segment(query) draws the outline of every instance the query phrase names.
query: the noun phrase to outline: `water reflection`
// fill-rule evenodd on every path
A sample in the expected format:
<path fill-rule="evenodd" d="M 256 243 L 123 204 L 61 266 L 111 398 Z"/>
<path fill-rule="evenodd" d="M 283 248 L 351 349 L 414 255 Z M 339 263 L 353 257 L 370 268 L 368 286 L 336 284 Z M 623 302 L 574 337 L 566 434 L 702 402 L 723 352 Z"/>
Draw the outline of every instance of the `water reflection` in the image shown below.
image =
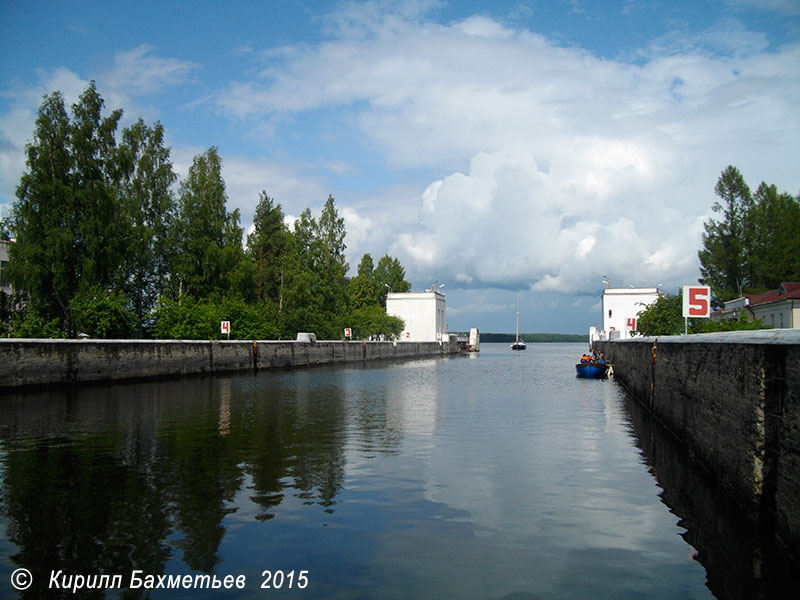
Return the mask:
<path fill-rule="evenodd" d="M 56 570 L 79 573 L 130 573 L 133 568 L 160 575 L 168 558 L 178 556 L 191 570 L 212 573 L 220 560 L 218 550 L 225 534 L 224 519 L 238 509 L 233 500 L 248 476 L 252 500 L 262 509 L 255 519 L 268 520 L 289 486 L 304 503 L 317 503 L 331 511 L 342 484 L 344 469 L 343 449 L 345 414 L 341 389 L 333 385 L 314 392 L 312 403 L 301 387 L 281 386 L 267 392 L 253 386 L 231 392 L 242 381 L 190 379 L 186 381 L 4 397 L 0 421 L 3 455 L 2 506 L 9 541 L 18 549 L 10 556 L 13 562 L 41 575 Z M 45 589 L 33 587 L 28 594 L 38 596 Z"/>
<path fill-rule="evenodd" d="M 695 551 L 694 558 L 706 567 L 709 587 L 717 598 L 727 600 L 744 600 L 762 598 L 793 600 L 797 598 L 800 569 L 789 561 L 772 543 L 767 531 L 745 518 L 743 510 L 713 482 L 709 474 L 687 456 L 687 451 L 639 404 L 627 395 L 625 405 L 631 421 L 637 442 L 652 473 L 662 488 L 661 499 L 680 519 L 679 524 L 686 529 L 683 537 Z"/>
<path fill-rule="evenodd" d="M 311 570 L 313 585 L 299 594 L 304 598 L 485 598 L 708 597 L 703 563 L 712 592 L 724 600 L 778 590 L 764 581 L 780 581 L 772 562 L 764 559 L 760 579 L 754 570 L 756 553 L 768 554 L 734 512 L 724 512 L 722 501 L 686 458 L 613 383 L 575 379 L 572 364 L 583 347 L 532 345 L 524 357 L 502 346 L 485 345 L 480 356 L 377 364 L 354 368 L 320 368 L 234 377 L 89 388 L 0 396 L 0 528 L 0 596 L 6 595 L 11 570 L 21 565 L 33 571 L 35 584 L 24 597 L 53 596 L 46 586 L 50 570 L 78 573 L 246 573 L 255 597 L 261 571 L 269 566 Z M 681 520 L 679 525 L 658 498 L 659 490 L 643 459 L 663 489 L 662 499 Z"/>

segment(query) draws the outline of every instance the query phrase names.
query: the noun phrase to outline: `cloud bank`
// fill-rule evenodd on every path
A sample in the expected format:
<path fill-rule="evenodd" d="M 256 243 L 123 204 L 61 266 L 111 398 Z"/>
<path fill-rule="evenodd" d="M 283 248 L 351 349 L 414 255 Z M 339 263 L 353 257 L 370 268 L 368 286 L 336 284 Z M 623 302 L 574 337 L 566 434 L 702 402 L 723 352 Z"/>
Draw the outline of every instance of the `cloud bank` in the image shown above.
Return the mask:
<path fill-rule="evenodd" d="M 358 18 L 347 12 L 340 15 L 332 38 L 314 46 L 294 46 L 266 51 L 258 78 L 233 82 L 215 98 L 217 110 L 233 119 L 277 122 L 312 112 L 326 112 L 368 140 L 390 169 L 441 172 L 414 201 L 417 220 L 387 240 L 414 277 L 446 279 L 461 285 L 578 293 L 597 290 L 601 272 L 624 284 L 677 286 L 696 279 L 703 220 L 709 215 L 717 176 L 729 164 L 737 165 L 754 186 L 763 179 L 796 193 L 798 185 L 795 156 L 800 155 L 800 44 L 768 50 L 766 36 L 728 18 L 689 38 L 681 32 L 654 40 L 632 60 L 601 58 L 578 47 L 563 47 L 532 31 L 513 29 L 487 17 L 475 16 L 450 24 L 427 23 L 417 15 L 366 12 Z M 353 250 L 370 246 L 363 234 Z M 383 244 L 388 236 L 375 232 Z"/>
<path fill-rule="evenodd" d="M 530 19 L 525 26 L 481 14 L 442 23 L 440 3 L 421 0 L 394 7 L 382 1 L 340 5 L 323 19 L 322 35 L 281 47 L 232 40 L 221 69 L 165 55 L 164 50 L 146 44 L 117 50 L 93 77 L 109 108 L 124 107 L 128 119 L 142 115 L 148 122 L 169 114 L 165 124 L 177 171 L 184 175 L 193 156 L 212 144 L 220 147 L 231 206 L 241 209 L 244 227 L 249 226 L 260 189 L 266 190 L 292 216 L 307 207 L 318 210 L 329 193 L 335 196 L 348 230 L 348 260 L 354 268 L 363 253 L 397 255 L 415 285 L 446 281 L 448 290 L 465 288 L 463 305 L 452 305 L 452 314 L 506 310 L 506 305 L 492 296 L 494 289 L 530 290 L 543 301 L 592 313 L 605 274 L 617 285 L 660 285 L 670 291 L 696 279 L 703 221 L 710 216 L 715 181 L 727 164 L 737 165 L 754 188 L 762 179 L 792 193 L 800 193 L 800 43 L 774 44 L 769 34 L 734 18 L 749 0 L 732 0 L 728 16 L 699 29 L 676 20 L 667 30 L 618 56 L 599 54 L 541 33 Z M 10 202 L 24 165 L 24 143 L 29 140 L 41 96 L 59 88 L 71 104 L 91 77 L 65 66 L 46 65 L 35 74 L 35 84 L 10 83 L 1 93 L 6 107 L 0 115 L 0 204 Z M 772 8 L 792 19 L 794 4 L 775 0 Z"/>

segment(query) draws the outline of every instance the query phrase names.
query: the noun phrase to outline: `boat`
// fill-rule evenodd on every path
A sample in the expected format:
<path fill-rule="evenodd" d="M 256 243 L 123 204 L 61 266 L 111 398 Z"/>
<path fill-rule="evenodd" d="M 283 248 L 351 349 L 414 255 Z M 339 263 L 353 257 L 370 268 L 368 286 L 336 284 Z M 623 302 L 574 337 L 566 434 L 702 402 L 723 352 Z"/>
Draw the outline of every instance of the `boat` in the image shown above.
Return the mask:
<path fill-rule="evenodd" d="M 610 373 L 611 369 L 611 365 L 607 363 L 591 362 L 582 362 L 575 365 L 577 373 L 577 377 L 582 378 L 589 378 L 598 379 L 607 377 Z"/>
<path fill-rule="evenodd" d="M 526 350 L 526 343 L 520 339 L 519 334 L 519 291 L 518 293 L 517 305 L 516 322 L 516 338 L 514 343 L 510 346 L 512 350 Z"/>

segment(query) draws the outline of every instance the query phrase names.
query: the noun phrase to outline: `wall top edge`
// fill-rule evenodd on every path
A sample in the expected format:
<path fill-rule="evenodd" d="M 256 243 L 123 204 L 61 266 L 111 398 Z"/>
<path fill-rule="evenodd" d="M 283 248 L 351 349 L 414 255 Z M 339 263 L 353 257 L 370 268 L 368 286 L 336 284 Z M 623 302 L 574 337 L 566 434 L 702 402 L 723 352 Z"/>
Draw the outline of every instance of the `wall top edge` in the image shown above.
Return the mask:
<path fill-rule="evenodd" d="M 762 344 L 789 345 L 800 345 L 800 329 L 769 329 L 767 330 L 756 330 L 721 332 L 671 336 L 638 337 L 616 340 L 610 340 L 614 343 L 647 343 L 651 344 L 655 342 L 659 344 L 670 343 L 686 344 L 697 343 Z"/>
<path fill-rule="evenodd" d="M 191 344 L 198 345 L 219 344 L 234 345 L 241 344 L 250 345 L 255 341 L 259 344 L 302 344 L 306 345 L 323 344 L 417 344 L 421 343 L 440 344 L 447 342 L 431 341 L 375 341 L 349 340 L 318 340 L 312 343 L 308 342 L 299 342 L 295 340 L 192 340 L 152 339 L 148 340 L 130 339 L 67 339 L 45 338 L 0 338 L 0 345 L 8 345 L 21 343 L 26 344 L 66 344 L 89 345 L 105 344 L 154 345 L 166 345 Z"/>

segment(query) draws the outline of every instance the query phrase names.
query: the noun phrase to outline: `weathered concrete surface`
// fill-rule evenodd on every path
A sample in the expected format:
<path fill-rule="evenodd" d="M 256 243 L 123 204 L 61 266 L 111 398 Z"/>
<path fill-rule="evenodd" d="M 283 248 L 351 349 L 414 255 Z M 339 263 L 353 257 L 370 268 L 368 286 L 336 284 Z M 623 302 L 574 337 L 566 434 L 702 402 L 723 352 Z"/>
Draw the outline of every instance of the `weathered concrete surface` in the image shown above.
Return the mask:
<path fill-rule="evenodd" d="M 370 360 L 424 357 L 458 353 L 456 342 L 362 342 L 324 341 L 313 343 L 289 341 L 199 341 L 164 340 L 48 340 L 0 339 L 0 389 L 11 389 L 27 386 L 100 381 L 113 381 L 212 373 L 227 373 L 261 369 L 294 367 L 333 363 L 344 363 Z"/>
<path fill-rule="evenodd" d="M 615 377 L 685 444 L 726 490 L 757 519 L 774 519 L 775 538 L 790 554 L 800 560 L 800 330 L 774 330 L 619 340 L 597 344 L 614 366 Z"/>

